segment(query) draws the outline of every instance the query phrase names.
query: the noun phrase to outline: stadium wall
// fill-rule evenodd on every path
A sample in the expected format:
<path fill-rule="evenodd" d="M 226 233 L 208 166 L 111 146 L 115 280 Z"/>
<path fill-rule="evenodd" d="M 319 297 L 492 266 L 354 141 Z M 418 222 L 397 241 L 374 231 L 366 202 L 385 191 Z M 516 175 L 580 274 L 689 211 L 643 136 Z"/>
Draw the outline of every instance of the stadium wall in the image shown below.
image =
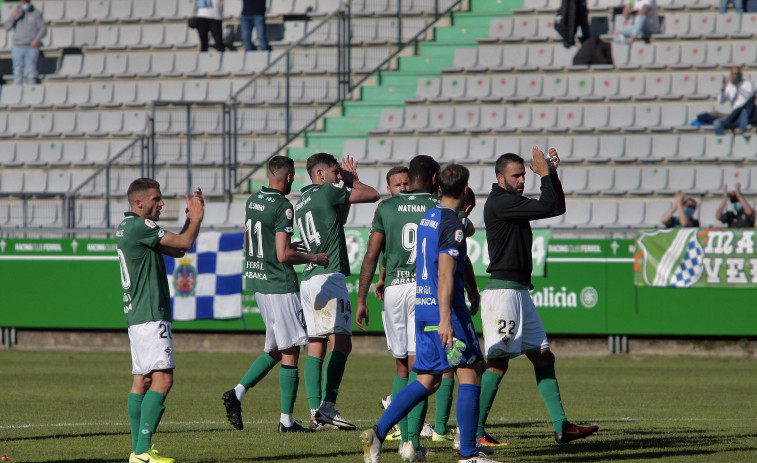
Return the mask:
<path fill-rule="evenodd" d="M 556 335 L 712 336 L 757 336 L 757 313 L 751 308 L 752 290 L 736 288 L 654 288 L 634 285 L 634 239 L 557 239 L 553 238 L 548 241 L 544 275 L 533 277 L 533 297 L 548 333 Z M 8 240 L 0 240 L 0 277 L 3 282 L 3 303 L 0 312 L 0 326 L 27 329 L 102 330 L 123 329 L 125 324 L 122 308 L 119 268 L 115 253 L 115 239 Z M 180 321 L 174 322 L 174 331 L 256 331 L 265 329 L 251 295 L 244 295 L 244 314 L 241 319 Z M 370 292 L 371 331 L 381 332 L 381 304 Z M 357 271 L 347 280 L 354 308 L 357 294 Z M 479 287 L 483 289 L 488 278 L 479 269 Z M 480 261 L 475 263 L 478 269 L 485 268 Z M 479 329 L 481 317 L 474 317 Z M 476 259 L 486 259 L 482 252 Z"/>

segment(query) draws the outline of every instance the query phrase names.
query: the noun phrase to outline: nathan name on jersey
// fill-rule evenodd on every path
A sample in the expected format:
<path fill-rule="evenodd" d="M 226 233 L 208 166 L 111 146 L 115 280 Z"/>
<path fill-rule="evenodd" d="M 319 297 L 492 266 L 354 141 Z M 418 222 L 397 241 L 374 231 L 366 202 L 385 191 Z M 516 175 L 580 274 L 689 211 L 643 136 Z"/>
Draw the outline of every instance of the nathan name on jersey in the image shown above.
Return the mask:
<path fill-rule="evenodd" d="M 422 189 L 421 190 L 403 191 L 396 195 L 381 202 L 377 208 L 371 227 L 371 232 L 383 233 L 385 237 L 384 253 L 386 257 L 386 278 L 387 286 L 406 284 L 416 282 L 417 234 L 418 223 L 426 212 L 436 206 L 439 202 L 439 198 Z"/>

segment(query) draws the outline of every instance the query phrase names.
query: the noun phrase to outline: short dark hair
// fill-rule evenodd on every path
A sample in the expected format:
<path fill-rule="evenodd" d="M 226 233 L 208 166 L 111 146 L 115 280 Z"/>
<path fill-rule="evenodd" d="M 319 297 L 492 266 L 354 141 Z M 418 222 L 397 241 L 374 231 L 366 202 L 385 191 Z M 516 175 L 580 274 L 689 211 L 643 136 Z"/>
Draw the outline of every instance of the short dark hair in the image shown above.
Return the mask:
<path fill-rule="evenodd" d="M 456 198 L 460 198 L 465 194 L 465 190 L 468 184 L 469 176 L 469 170 L 465 167 L 455 163 L 448 165 L 441 171 L 440 178 L 440 185 L 442 196 L 448 196 Z"/>
<path fill-rule="evenodd" d="M 431 181 L 434 175 L 437 174 L 437 178 L 440 171 L 440 165 L 433 157 L 426 155 L 417 155 L 409 162 L 409 175 L 412 180 L 417 181 Z"/>
<path fill-rule="evenodd" d="M 270 174 L 274 174 L 282 169 L 287 169 L 287 173 L 288 172 L 294 169 L 294 162 L 291 158 L 284 156 L 278 155 L 271 158 L 268 163 L 268 169 Z"/>
<path fill-rule="evenodd" d="M 523 166 L 525 162 L 522 157 L 514 153 L 507 153 L 500 156 L 497 160 L 495 164 L 495 174 L 500 174 L 504 176 L 507 165 L 511 163 L 517 163 Z"/>
<path fill-rule="evenodd" d="M 395 175 L 398 174 L 409 174 L 409 170 L 408 167 L 404 166 L 397 166 L 393 167 L 387 172 L 386 177 L 386 181 L 388 185 L 390 182 L 390 178 Z"/>
<path fill-rule="evenodd" d="M 326 164 L 328 168 L 339 164 L 337 160 L 333 155 L 326 153 L 316 153 L 309 157 L 306 163 L 306 168 L 312 181 L 314 177 L 313 169 L 317 166 L 321 164 Z"/>
<path fill-rule="evenodd" d="M 139 193 L 146 191 L 150 189 L 155 189 L 160 190 L 160 184 L 156 180 L 149 178 L 139 178 L 130 183 L 127 192 L 127 198 L 129 203 L 133 203 L 135 196 Z"/>

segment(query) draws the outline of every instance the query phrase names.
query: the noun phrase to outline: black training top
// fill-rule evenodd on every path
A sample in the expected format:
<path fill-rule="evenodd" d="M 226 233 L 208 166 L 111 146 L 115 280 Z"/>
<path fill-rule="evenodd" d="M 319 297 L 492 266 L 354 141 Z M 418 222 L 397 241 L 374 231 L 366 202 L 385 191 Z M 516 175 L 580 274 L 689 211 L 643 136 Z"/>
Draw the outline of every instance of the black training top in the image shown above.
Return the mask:
<path fill-rule="evenodd" d="M 539 199 L 530 199 L 510 192 L 495 183 L 484 207 L 484 218 L 490 263 L 487 269 L 492 279 L 512 281 L 527 285 L 531 284 L 532 260 L 532 232 L 529 221 L 562 215 L 566 212 L 565 197 L 561 183 L 555 173 L 541 178 L 541 194 Z"/>

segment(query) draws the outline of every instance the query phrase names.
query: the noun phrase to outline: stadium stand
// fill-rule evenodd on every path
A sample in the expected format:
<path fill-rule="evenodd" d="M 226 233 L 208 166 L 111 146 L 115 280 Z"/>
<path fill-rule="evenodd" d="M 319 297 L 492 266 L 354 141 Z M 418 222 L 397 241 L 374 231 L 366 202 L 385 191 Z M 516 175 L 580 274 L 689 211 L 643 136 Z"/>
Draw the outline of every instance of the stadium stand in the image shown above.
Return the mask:
<path fill-rule="evenodd" d="M 494 178 L 492 163 L 501 152 L 529 153 L 532 144 L 559 148 L 569 214 L 536 224 L 564 230 L 625 230 L 656 226 L 677 191 L 703 196 L 702 224 L 715 224 L 709 212 L 725 186 L 740 181 L 746 194 L 757 194 L 751 163 L 757 156 L 755 137 L 715 136 L 709 129 L 690 125 L 700 112 L 725 111 L 714 100 L 729 66 L 746 65 L 748 79 L 757 62 L 757 14 L 717 14 L 716 0 L 658 1 L 664 28 L 651 41 L 612 46 L 615 65 L 575 66 L 572 61 L 577 48 L 565 49 L 552 24 L 560 1 L 542 0 L 490 2 L 474 0 L 447 25 L 438 24 L 403 53 L 386 61 L 405 42 L 434 22 L 432 0 L 402 0 L 400 25 L 396 0 L 352 1 L 351 85 L 369 76 L 349 99 L 313 123 L 320 114 L 343 96 L 336 64 L 340 63 L 338 0 L 271 0 L 268 12 L 272 52 L 197 53 L 198 39 L 186 26 L 192 0 L 131 0 L 36 0 L 50 26 L 42 49 L 56 64 L 39 85 L 0 88 L 0 114 L 0 167 L 0 226 L 5 230 L 51 229 L 68 225 L 94 231 L 114 224 L 125 207 L 123 196 L 129 180 L 141 175 L 155 175 L 168 198 L 165 220 L 181 222 L 180 198 L 190 178 L 208 194 L 207 225 L 221 229 L 238 226 L 245 193 L 260 186 L 262 162 L 281 149 L 296 161 L 298 186 L 308 183 L 303 160 L 316 151 L 351 154 L 361 163 L 361 177 L 385 191 L 385 170 L 418 154 L 431 154 L 442 162 L 461 162 L 469 166 L 480 206 Z M 588 0 L 594 24 L 608 24 L 607 34 L 625 20 L 617 13 L 621 0 Z M 235 17 L 240 1 L 227 1 L 225 26 L 233 45 L 239 46 Z M 356 207 L 348 225 L 369 226 L 373 209 Z M 0 30 L 0 61 L 10 55 L 10 34 Z M 526 194 L 538 194 L 538 181 L 529 171 Z M 71 213 L 61 199 L 70 195 L 78 198 Z M 483 227 L 481 206 L 472 217 L 478 227 Z M 0 13 L 5 17 L 14 5 L 6 2 Z M 236 186 L 237 179 L 252 172 L 248 182 Z M 9 66 L 1 67 L 8 81 Z"/>

